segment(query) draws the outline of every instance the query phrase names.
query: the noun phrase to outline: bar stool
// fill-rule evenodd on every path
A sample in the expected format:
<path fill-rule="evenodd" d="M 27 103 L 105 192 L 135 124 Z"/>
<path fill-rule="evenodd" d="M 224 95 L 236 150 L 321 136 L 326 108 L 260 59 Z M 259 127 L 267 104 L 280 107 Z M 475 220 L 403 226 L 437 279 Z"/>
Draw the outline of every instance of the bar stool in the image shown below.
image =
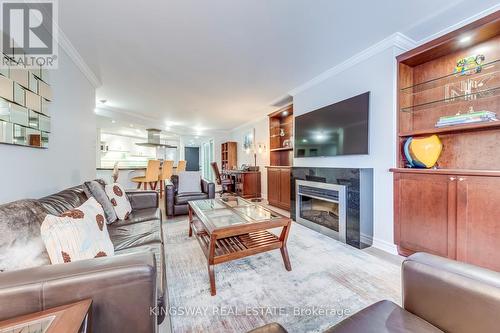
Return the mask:
<path fill-rule="evenodd" d="M 141 184 L 144 184 L 144 190 L 148 190 L 147 189 L 148 182 L 152 190 L 155 190 L 159 179 L 160 171 L 160 161 L 158 160 L 149 160 L 148 163 L 146 171 L 145 176 L 141 177 L 135 177 L 130 180 L 133 182 L 138 183 L 137 188 L 139 189 L 141 186 Z"/>
<path fill-rule="evenodd" d="M 186 171 L 186 161 L 184 160 L 180 160 L 178 163 L 176 170 L 176 173 L 179 174 L 181 172 Z"/>
<path fill-rule="evenodd" d="M 163 161 L 161 173 L 158 180 L 159 180 L 160 188 L 160 197 L 162 197 L 165 184 L 165 180 L 170 180 L 170 179 L 173 174 L 173 167 L 174 161 L 172 160 L 167 160 Z"/>

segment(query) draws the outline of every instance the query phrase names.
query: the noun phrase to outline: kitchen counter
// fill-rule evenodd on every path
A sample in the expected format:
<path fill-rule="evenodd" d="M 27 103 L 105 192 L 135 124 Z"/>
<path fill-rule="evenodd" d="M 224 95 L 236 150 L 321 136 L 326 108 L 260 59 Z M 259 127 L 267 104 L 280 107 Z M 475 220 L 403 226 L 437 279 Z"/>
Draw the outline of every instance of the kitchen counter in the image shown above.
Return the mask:
<path fill-rule="evenodd" d="M 142 170 L 146 169 L 146 166 L 142 166 L 144 167 L 119 167 L 118 170 Z M 99 167 L 95 169 L 98 170 L 112 170 L 115 168 L 111 167 Z"/>
<path fill-rule="evenodd" d="M 137 183 L 132 182 L 132 178 L 145 175 L 146 166 L 142 167 L 118 167 L 118 177 L 117 182 L 124 186 L 126 190 L 127 189 L 134 189 L 137 187 Z M 97 167 L 96 170 L 96 178 L 105 180 L 108 184 L 113 182 L 112 175 L 113 167 Z M 174 171 L 176 168 L 174 166 Z"/>

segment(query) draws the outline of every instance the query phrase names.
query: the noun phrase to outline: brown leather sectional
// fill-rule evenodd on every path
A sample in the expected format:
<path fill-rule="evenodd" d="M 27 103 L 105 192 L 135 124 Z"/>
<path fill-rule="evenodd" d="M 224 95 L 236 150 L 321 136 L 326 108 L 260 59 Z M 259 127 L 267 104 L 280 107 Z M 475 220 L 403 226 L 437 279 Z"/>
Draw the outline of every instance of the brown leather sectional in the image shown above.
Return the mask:
<path fill-rule="evenodd" d="M 329 333 L 353 333 L 357 332 L 370 333 L 397 332 L 450 332 L 459 333 L 482 332 L 500 332 L 500 273 L 444 258 L 424 253 L 416 253 L 405 260 L 402 265 L 403 298 L 401 307 L 389 301 L 380 301 L 347 318 L 324 332 Z M 288 332 L 276 322 L 251 331 L 251 333 L 284 333 Z"/>
<path fill-rule="evenodd" d="M 163 240 L 161 211 L 158 207 L 158 194 L 153 191 L 140 191 L 126 192 L 133 209 L 127 220 L 119 220 L 108 226 L 110 237 L 115 247 L 115 256 L 85 260 L 51 266 L 41 242 L 40 226 L 46 214 L 58 214 L 81 205 L 87 198 L 81 185 L 38 200 L 21 200 L 0 206 L 0 252 L 7 253 L 17 246 L 39 249 L 39 253 L 29 253 L 39 266 L 25 269 L 9 270 L 0 273 L 0 320 L 38 311 L 87 298 L 92 298 L 92 332 L 155 332 L 159 323 L 164 319 L 166 295 L 164 247 Z"/>

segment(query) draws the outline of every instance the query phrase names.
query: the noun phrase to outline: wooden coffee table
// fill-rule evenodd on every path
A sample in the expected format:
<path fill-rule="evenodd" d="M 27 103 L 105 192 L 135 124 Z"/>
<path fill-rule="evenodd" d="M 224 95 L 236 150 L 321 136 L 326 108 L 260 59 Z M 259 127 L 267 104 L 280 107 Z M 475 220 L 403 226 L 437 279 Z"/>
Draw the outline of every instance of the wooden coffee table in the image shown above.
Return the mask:
<path fill-rule="evenodd" d="M 286 270 L 291 271 L 291 267 L 286 244 L 291 224 L 290 219 L 254 203 L 238 197 L 227 201 L 220 198 L 194 201 L 189 201 L 189 238 L 194 233 L 207 259 L 209 279 L 212 297 L 216 294 L 214 266 L 221 263 L 276 249 L 280 249 Z M 279 237 L 267 230 L 282 227 Z"/>

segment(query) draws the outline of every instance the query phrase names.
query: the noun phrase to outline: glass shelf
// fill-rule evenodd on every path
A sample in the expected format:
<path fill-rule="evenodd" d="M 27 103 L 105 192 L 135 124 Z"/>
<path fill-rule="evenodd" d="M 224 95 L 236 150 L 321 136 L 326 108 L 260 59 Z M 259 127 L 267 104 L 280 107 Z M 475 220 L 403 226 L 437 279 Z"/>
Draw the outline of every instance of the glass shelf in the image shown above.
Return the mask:
<path fill-rule="evenodd" d="M 438 77 L 410 86 L 401 89 L 401 92 L 407 94 L 412 94 L 421 92 L 427 90 L 468 79 L 473 79 L 477 80 L 487 76 L 496 75 L 500 74 L 500 59 L 477 66 L 468 70 L 472 72 L 479 68 L 481 68 L 480 72 L 468 74 L 452 73 L 448 74 L 444 76 Z"/>
<path fill-rule="evenodd" d="M 466 94 L 445 98 L 423 103 L 413 105 L 401 108 L 400 111 L 405 112 L 412 112 L 424 110 L 433 107 L 431 108 L 447 105 L 451 105 L 452 103 L 465 102 L 473 102 L 479 99 L 483 99 L 492 98 L 500 96 L 500 86 L 488 89 L 474 92 L 475 93 Z"/>

